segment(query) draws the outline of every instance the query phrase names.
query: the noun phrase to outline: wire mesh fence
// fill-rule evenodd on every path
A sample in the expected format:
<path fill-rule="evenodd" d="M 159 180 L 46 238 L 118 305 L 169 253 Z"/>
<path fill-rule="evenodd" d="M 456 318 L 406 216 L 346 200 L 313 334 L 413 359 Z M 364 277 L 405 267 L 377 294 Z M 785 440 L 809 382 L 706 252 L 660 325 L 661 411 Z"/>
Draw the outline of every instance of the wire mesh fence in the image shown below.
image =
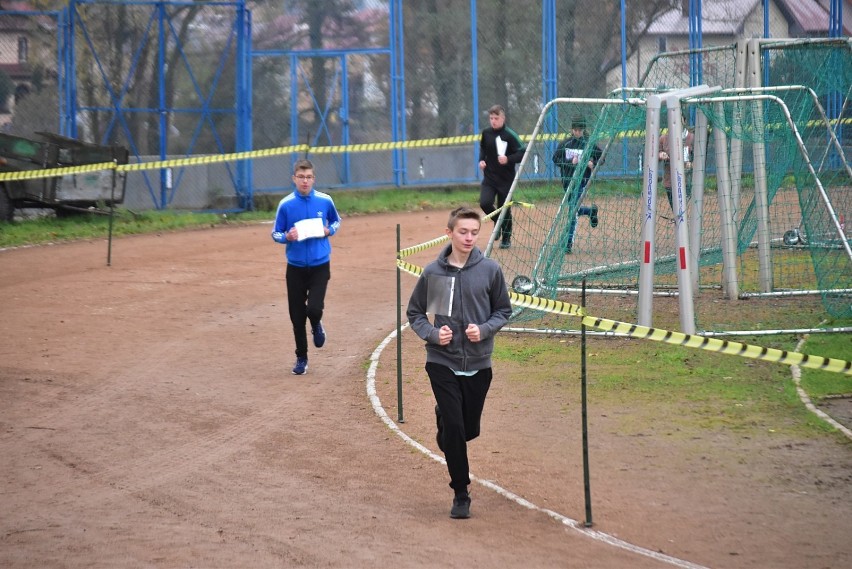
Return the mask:
<path fill-rule="evenodd" d="M 393 0 L 187 3 L 144 2 L 117 3 L 76 0 L 64 12 L 0 13 L 0 95 L 6 90 L 5 130 L 25 135 L 35 130 L 62 131 L 89 140 L 127 145 L 136 163 L 189 157 L 175 166 L 128 171 L 127 204 L 135 208 L 240 209 L 252 206 L 253 195 L 289 191 L 290 162 L 306 154 L 318 163 L 320 189 L 477 182 L 478 135 L 492 103 L 505 105 L 510 127 L 528 139 L 547 102 L 556 96 L 592 101 L 557 105 L 546 112 L 520 173 L 516 199 L 535 205 L 513 208 L 524 236 L 504 257 L 519 256 L 506 267 L 551 294 L 577 287 L 581 277 L 590 277 L 625 318 L 635 309 L 628 290 L 638 271 L 637 210 L 641 201 L 644 107 L 627 101 L 699 81 L 726 88 L 743 87 L 748 50 L 723 33 L 707 37 L 708 48 L 687 49 L 682 8 L 662 3 L 640 3 L 625 14 L 627 57 L 627 89 L 621 89 L 621 15 L 617 3 L 544 1 L 520 5 L 504 0 L 433 0 L 406 4 Z M 808 88 L 772 91 L 790 110 L 805 152 L 798 147 L 778 104 L 732 101 L 722 106 L 689 104 L 687 122 L 694 127 L 699 112 L 729 137 L 738 243 L 740 285 L 745 294 L 816 289 L 831 314 L 847 314 L 849 266 L 840 251 L 850 210 L 848 153 L 852 59 L 848 41 L 759 42 L 760 84 L 773 86 L 802 85 Z M 719 267 L 722 218 L 712 183 L 718 165 L 712 137 L 701 151 L 703 195 L 700 276 L 703 291 L 724 285 Z M 601 151 L 588 181 L 582 167 L 568 172 L 553 156 L 577 119 L 584 123 L 588 145 Z M 765 181 L 772 256 L 790 259 L 767 268 L 754 246 L 762 223 L 754 189 Z M 192 158 L 291 146 L 301 149 L 268 157 L 197 163 Z M 658 259 L 656 285 L 662 299 L 675 285 L 675 257 L 663 255 Z M 673 211 L 660 199 L 659 251 L 674 251 Z M 742 29 L 756 33 L 759 10 L 748 13 Z M 670 22 L 666 33 L 636 23 Z M 352 145 L 379 145 L 391 141 L 403 144 L 357 149 Z M 698 316 L 717 319 L 710 306 Z M 437 144 L 413 144 L 437 138 Z"/>

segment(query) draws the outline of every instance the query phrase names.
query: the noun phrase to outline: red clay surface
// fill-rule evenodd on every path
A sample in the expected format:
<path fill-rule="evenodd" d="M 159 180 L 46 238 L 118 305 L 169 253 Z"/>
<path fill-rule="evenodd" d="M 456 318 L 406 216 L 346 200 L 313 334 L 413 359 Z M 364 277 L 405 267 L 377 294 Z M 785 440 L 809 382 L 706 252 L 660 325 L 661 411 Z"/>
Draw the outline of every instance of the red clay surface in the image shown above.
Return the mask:
<path fill-rule="evenodd" d="M 377 417 L 365 390 L 369 357 L 396 325 L 395 224 L 401 224 L 404 248 L 439 236 L 446 212 L 344 218 L 334 249 L 325 323 L 330 337 L 322 350 L 311 349 L 308 375 L 292 377 L 293 341 L 286 309 L 283 252 L 269 237 L 270 225 L 244 226 L 118 239 L 113 243 L 112 266 L 106 266 L 106 240 L 0 251 L 0 458 L 0 568 L 234 567 L 577 567 L 624 568 L 693 567 L 849 568 L 852 564 L 852 446 L 832 434 L 806 441 L 713 434 L 689 447 L 654 423 L 627 434 L 616 423 L 629 409 L 591 416 L 594 530 L 644 549 L 619 548 L 474 483 L 472 519 L 459 522 L 448 517 L 451 498 L 445 466 L 407 444 Z M 578 521 L 585 519 L 576 405 L 507 380 L 497 368 L 480 439 L 470 444 L 473 473 L 535 504 Z M 434 450 L 433 404 L 422 366 L 422 348 L 409 331 L 404 334 L 405 433 Z M 377 375 L 377 393 L 395 420 L 395 341 L 382 354 Z M 405 300 L 415 279 L 402 275 Z M 430 250 L 412 259 L 421 264 L 436 254 Z"/>

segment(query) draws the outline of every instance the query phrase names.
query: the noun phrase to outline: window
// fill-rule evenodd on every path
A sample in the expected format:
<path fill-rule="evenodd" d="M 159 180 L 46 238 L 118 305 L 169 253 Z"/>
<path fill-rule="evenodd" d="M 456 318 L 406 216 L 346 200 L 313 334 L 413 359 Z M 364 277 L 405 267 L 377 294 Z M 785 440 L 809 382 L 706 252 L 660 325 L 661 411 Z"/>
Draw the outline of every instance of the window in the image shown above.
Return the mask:
<path fill-rule="evenodd" d="M 26 63 L 28 58 L 28 41 L 26 37 L 18 37 L 18 63 Z"/>
<path fill-rule="evenodd" d="M 667 51 L 667 38 L 664 36 L 660 36 L 662 37 L 658 37 L 658 53 L 662 53 Z"/>

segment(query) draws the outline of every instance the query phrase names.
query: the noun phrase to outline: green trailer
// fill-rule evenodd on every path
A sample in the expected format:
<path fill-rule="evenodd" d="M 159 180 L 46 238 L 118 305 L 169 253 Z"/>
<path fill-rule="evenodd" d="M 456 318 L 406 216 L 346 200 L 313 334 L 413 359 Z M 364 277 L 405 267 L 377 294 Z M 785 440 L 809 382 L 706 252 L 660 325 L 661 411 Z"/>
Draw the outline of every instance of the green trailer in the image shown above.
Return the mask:
<path fill-rule="evenodd" d="M 28 208 L 48 208 L 60 213 L 99 210 L 123 203 L 127 174 L 111 169 L 24 180 L 0 181 L 0 221 L 12 221 L 15 209 Z M 127 164 L 130 154 L 126 147 L 98 145 L 47 132 L 37 132 L 34 139 L 0 133 L 0 173 L 68 167 L 90 164 L 108 163 Z"/>

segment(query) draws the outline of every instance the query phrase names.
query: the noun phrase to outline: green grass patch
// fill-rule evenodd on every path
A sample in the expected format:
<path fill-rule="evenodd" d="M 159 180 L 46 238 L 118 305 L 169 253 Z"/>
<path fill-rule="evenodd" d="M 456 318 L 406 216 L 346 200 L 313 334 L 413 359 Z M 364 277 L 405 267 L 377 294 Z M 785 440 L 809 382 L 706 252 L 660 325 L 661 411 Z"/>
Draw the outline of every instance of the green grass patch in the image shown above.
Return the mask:
<path fill-rule="evenodd" d="M 587 343 L 587 380 L 589 401 L 595 412 L 623 416 L 624 426 L 664 423 L 684 436 L 692 436 L 701 431 L 727 429 L 746 434 L 755 430 L 814 436 L 831 430 L 807 411 L 798 399 L 788 366 L 642 340 L 605 338 L 588 338 Z M 495 349 L 495 359 L 501 375 L 516 384 L 521 393 L 537 393 L 539 397 L 579 397 L 580 369 L 580 338 L 562 338 L 516 334 L 500 334 Z M 769 338 L 747 337 L 737 341 L 781 349 L 794 350 L 796 339 L 790 335 Z"/>
<path fill-rule="evenodd" d="M 801 368 L 801 385 L 812 398 L 819 399 L 827 396 L 846 395 L 852 394 L 852 376 L 808 368 Z M 847 360 L 852 359 L 852 333 L 823 333 L 810 335 L 801 350 L 806 353 L 826 357 Z M 837 328 L 852 326 L 852 320 L 847 320 L 832 321 L 828 326 Z"/>
<path fill-rule="evenodd" d="M 355 191 L 351 190 L 340 190 L 328 192 L 333 198 L 338 209 L 343 216 L 352 215 L 443 209 L 450 209 L 463 205 L 477 208 L 479 200 L 479 186 L 466 186 L 465 187 L 409 189 L 388 189 Z"/>
<path fill-rule="evenodd" d="M 81 214 L 69 217 L 47 217 L 11 223 L 0 223 L 0 247 L 7 247 L 65 241 L 105 238 L 109 235 L 110 216 L 97 214 Z M 112 231 L 114 236 L 173 231 L 236 222 L 240 216 L 226 217 L 221 214 L 207 213 L 201 214 L 189 213 L 148 211 L 140 213 L 134 213 L 124 209 L 117 209 L 112 220 Z"/>
<path fill-rule="evenodd" d="M 389 189 L 356 191 L 350 190 L 336 190 L 330 192 L 341 215 L 346 216 L 403 211 L 412 211 L 436 209 L 450 209 L 462 205 L 478 206 L 478 185 L 451 188 Z M 282 195 L 263 194 L 256 196 L 255 211 L 232 213 L 203 213 L 169 210 L 164 211 L 152 210 L 134 212 L 124 208 L 117 208 L 113 218 L 113 235 L 118 236 L 169 231 L 272 220 Z M 82 213 L 62 217 L 50 216 L 10 223 L 0 222 L 0 248 L 85 239 L 107 238 L 109 231 L 110 219 L 108 215 L 93 213 Z"/>

